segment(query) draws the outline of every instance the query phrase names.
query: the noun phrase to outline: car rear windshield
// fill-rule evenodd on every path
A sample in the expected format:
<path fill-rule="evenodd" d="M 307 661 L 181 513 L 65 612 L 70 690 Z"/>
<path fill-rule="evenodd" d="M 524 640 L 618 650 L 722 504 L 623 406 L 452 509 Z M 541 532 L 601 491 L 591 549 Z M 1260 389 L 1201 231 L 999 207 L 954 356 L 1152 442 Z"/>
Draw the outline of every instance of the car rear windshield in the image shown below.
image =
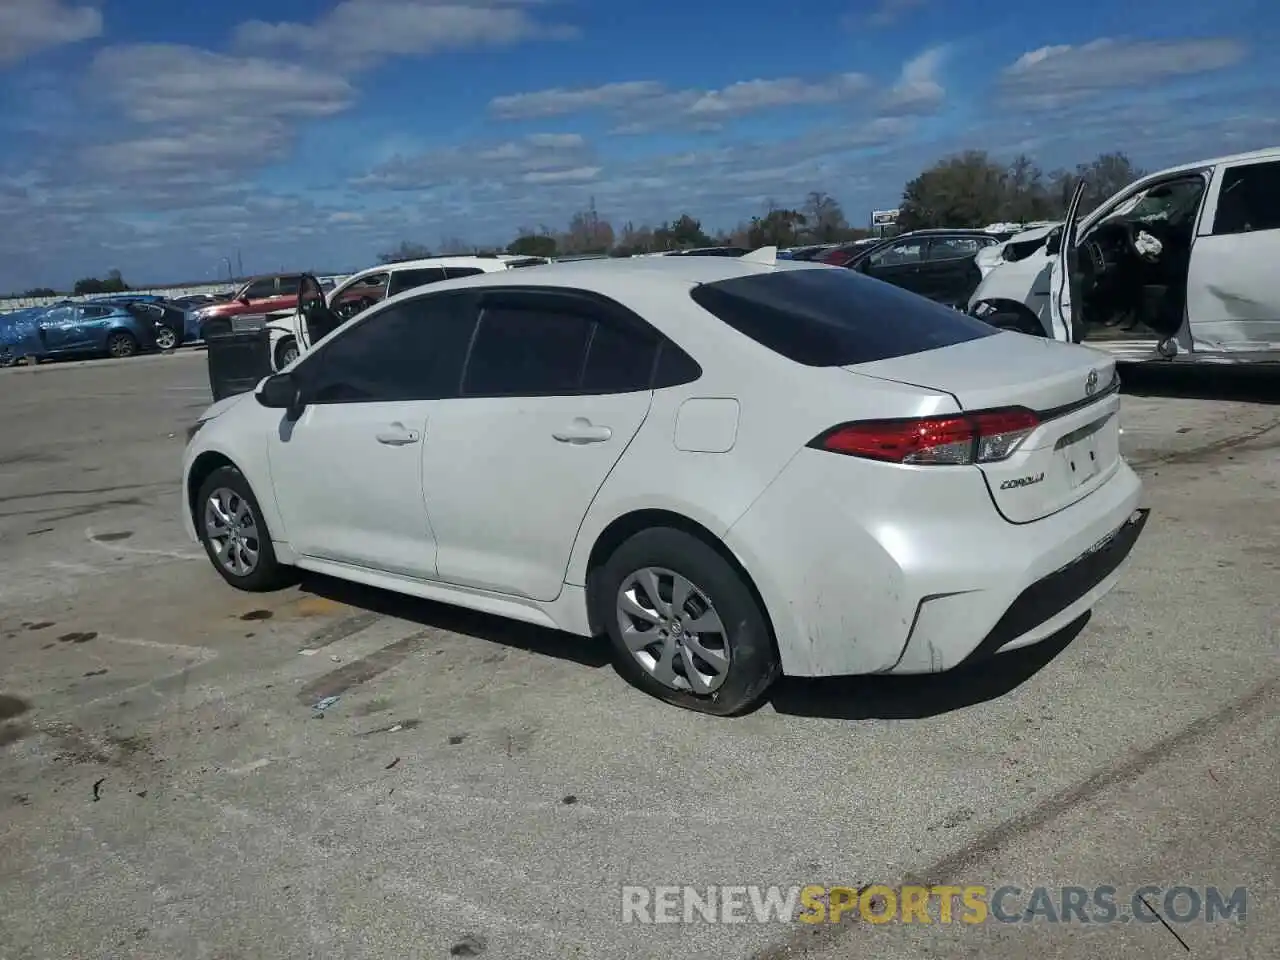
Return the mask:
<path fill-rule="evenodd" d="M 894 358 L 966 342 L 1000 332 L 988 324 L 899 288 L 845 269 L 817 268 L 779 271 L 702 284 L 690 293 L 695 302 L 734 329 L 787 358 L 809 366 L 843 366 Z"/>

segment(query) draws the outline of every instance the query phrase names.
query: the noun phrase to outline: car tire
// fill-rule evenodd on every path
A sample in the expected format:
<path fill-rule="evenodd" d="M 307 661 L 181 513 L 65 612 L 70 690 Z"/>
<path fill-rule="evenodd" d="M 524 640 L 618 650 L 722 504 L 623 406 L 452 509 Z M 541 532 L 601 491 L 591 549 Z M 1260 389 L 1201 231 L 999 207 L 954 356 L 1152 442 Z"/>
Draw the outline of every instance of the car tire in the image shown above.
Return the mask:
<path fill-rule="evenodd" d="M 106 344 L 106 352 L 113 358 L 121 359 L 134 356 L 138 350 L 138 341 L 130 334 L 123 331 L 117 331 L 109 335 Z"/>
<path fill-rule="evenodd" d="M 177 334 L 172 328 L 165 326 L 161 326 L 156 329 L 155 340 L 157 348 L 163 351 L 173 351 L 179 344 L 179 339 Z"/>
<path fill-rule="evenodd" d="M 1044 337 L 1045 333 L 1038 320 L 1026 315 L 1010 312 L 996 314 L 985 321 L 991 325 L 1003 330 L 1022 333 L 1032 336 Z"/>
<path fill-rule="evenodd" d="M 290 335 L 282 339 L 275 348 L 275 366 L 277 372 L 281 371 L 299 355 L 296 339 Z"/>
<path fill-rule="evenodd" d="M 719 716 L 740 715 L 758 704 L 781 671 L 769 623 L 745 575 L 704 540 L 679 529 L 661 527 L 641 531 L 620 544 L 593 580 L 597 612 L 608 633 L 618 674 L 634 686 L 675 706 Z M 683 610 L 672 609 L 673 591 L 681 580 L 688 590 Z M 698 624 L 720 628 L 695 632 L 688 627 Z M 650 637 L 650 643 L 639 648 L 638 633 Z"/>
<path fill-rule="evenodd" d="M 235 467 L 225 466 L 217 469 L 202 483 L 196 499 L 193 518 L 197 533 L 213 566 L 228 584 L 243 591 L 263 593 L 288 584 L 290 570 L 277 561 L 270 534 L 258 502 L 247 479 Z M 216 522 L 218 518 L 239 518 L 242 524 L 235 531 L 230 524 Z M 225 539 L 215 534 L 220 528 L 228 531 Z M 216 511 L 211 505 L 215 500 L 218 505 Z"/>

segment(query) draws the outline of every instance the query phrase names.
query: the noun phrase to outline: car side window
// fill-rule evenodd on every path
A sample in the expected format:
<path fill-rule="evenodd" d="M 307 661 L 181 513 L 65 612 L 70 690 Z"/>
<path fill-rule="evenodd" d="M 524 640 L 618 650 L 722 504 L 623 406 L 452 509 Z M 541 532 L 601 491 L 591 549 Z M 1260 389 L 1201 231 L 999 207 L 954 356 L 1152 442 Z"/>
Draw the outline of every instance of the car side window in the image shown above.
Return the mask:
<path fill-rule="evenodd" d="M 923 260 L 924 242 L 918 239 L 894 245 L 870 255 L 868 259 L 870 266 L 875 267 L 889 266 L 901 264 L 919 263 Z"/>
<path fill-rule="evenodd" d="M 580 389 L 584 392 L 596 394 L 632 392 L 649 389 L 653 379 L 660 343 L 658 335 L 625 327 L 619 323 L 597 320 L 588 347 Z"/>
<path fill-rule="evenodd" d="M 388 287 L 387 297 L 393 296 L 403 291 L 443 281 L 447 277 L 444 269 L 440 267 L 424 268 L 392 271 Z"/>
<path fill-rule="evenodd" d="M 245 291 L 244 296 L 251 300 L 260 299 L 264 299 L 275 295 L 276 288 L 274 279 L 267 279 L 255 281 L 248 286 Z"/>
<path fill-rule="evenodd" d="M 571 395 L 578 392 L 594 321 L 585 311 L 571 310 L 549 301 L 545 303 L 498 300 L 487 304 L 482 311 L 464 375 L 462 390 L 464 396 L 542 396 Z"/>
<path fill-rule="evenodd" d="M 457 267 L 451 266 L 445 268 L 448 278 L 451 279 L 478 275 L 486 271 L 475 267 Z"/>
<path fill-rule="evenodd" d="M 1213 232 L 1216 236 L 1266 230 L 1280 229 L 1280 160 L 1232 167 L 1226 170 L 1214 220 Z"/>
<path fill-rule="evenodd" d="M 930 244 L 928 259 L 932 261 L 952 260 L 968 258 L 976 255 L 981 245 L 977 239 L 960 237 L 934 239 Z"/>
<path fill-rule="evenodd" d="M 278 278 L 278 289 L 279 295 L 286 296 L 297 296 L 298 294 L 301 282 L 301 275 L 287 275 Z"/>
<path fill-rule="evenodd" d="M 299 375 L 313 403 L 383 402 L 444 399 L 456 396 L 465 356 L 474 331 L 476 312 L 472 295 L 445 295 L 415 298 L 376 311 L 333 338 L 310 359 L 300 364 Z"/>
<path fill-rule="evenodd" d="M 94 320 L 103 318 L 113 314 L 113 309 L 99 306 L 86 306 L 80 308 L 80 314 L 82 319 L 87 320 Z"/>

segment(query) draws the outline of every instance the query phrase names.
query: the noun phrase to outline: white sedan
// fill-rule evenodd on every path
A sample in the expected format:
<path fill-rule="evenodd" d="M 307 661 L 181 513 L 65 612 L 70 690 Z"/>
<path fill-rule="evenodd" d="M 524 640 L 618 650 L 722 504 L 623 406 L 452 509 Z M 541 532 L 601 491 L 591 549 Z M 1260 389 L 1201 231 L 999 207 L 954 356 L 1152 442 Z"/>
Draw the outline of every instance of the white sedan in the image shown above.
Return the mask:
<path fill-rule="evenodd" d="M 740 258 L 662 257 L 559 264 L 447 281 L 390 298 L 328 335 L 290 369 L 210 408 L 192 430 L 184 461 L 184 522 L 228 584 L 247 591 L 274 588 L 295 567 L 592 637 L 607 635 L 626 679 L 669 702 L 717 714 L 740 713 L 759 701 L 777 676 L 936 672 L 1042 640 L 1073 624 L 1111 589 L 1145 522 L 1139 480 L 1119 454 L 1114 361 L 1089 349 L 1007 332 L 849 270 L 775 259 L 769 249 Z M 303 312 L 327 310 L 317 292 Z"/>

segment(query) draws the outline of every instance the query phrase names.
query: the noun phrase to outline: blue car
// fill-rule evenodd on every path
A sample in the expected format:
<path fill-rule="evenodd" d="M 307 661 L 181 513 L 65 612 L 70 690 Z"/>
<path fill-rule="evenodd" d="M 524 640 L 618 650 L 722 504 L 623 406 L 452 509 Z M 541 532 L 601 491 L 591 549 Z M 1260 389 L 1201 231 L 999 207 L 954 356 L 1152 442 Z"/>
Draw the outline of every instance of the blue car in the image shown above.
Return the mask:
<path fill-rule="evenodd" d="M 8 366 L 25 357 L 35 361 L 76 356 L 106 355 L 121 358 L 157 349 L 155 323 L 136 316 L 123 305 L 96 303 L 61 303 L 51 307 L 20 311 L 0 316 L 0 366 Z"/>

